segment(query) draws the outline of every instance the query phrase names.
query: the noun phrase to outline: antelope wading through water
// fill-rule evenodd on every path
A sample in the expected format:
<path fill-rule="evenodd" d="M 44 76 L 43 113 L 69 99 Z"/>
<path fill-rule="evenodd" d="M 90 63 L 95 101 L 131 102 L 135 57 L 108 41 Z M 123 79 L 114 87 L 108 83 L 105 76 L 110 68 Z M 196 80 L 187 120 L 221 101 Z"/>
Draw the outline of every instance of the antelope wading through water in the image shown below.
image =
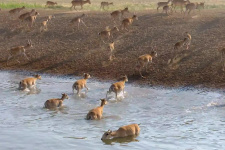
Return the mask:
<path fill-rule="evenodd" d="M 98 118 L 98 120 L 102 119 L 103 109 L 105 104 L 106 105 L 107 104 L 107 100 L 105 99 L 100 99 L 101 101 L 101 105 L 100 106 L 93 109 L 89 111 L 86 117 L 87 120 L 97 120 Z"/>
<path fill-rule="evenodd" d="M 77 95 L 81 94 L 80 93 L 80 89 L 81 90 L 85 87 L 88 91 L 88 87 L 86 86 L 87 80 L 88 79 L 92 76 L 88 75 L 90 74 L 84 73 L 84 77 L 83 75 L 84 78 L 79 80 L 74 83 L 72 87 L 73 92 L 74 94 L 76 89 L 77 91 Z"/>
<path fill-rule="evenodd" d="M 32 89 L 30 88 L 35 88 L 36 84 L 37 79 L 38 80 L 41 80 L 41 76 L 40 75 L 36 75 L 33 77 L 28 78 L 21 80 L 23 81 L 20 81 L 19 85 L 19 89 L 22 90 L 26 90 L 27 88 Z"/>
<path fill-rule="evenodd" d="M 62 97 L 60 98 L 55 98 L 47 100 L 44 104 L 44 107 L 48 109 L 52 109 L 63 106 L 63 103 L 65 99 L 69 99 L 68 95 L 64 93 L 62 93 Z"/>

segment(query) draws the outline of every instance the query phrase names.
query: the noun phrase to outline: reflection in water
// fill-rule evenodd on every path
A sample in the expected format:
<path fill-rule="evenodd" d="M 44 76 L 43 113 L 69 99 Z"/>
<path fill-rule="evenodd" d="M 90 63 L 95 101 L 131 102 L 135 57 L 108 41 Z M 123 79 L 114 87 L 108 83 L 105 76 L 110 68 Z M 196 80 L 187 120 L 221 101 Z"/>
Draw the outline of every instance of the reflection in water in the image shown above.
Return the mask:
<path fill-rule="evenodd" d="M 70 91 L 75 79 L 55 77 L 42 76 L 42 80 L 38 81 L 36 90 L 32 91 L 22 91 L 18 90 L 18 84 L 25 76 L 14 73 L 1 72 L 0 75 L 1 80 L 0 85 L 0 126 L 1 130 L 0 133 L 1 149 L 5 150 L 20 149 L 26 150 L 35 149 L 34 145 L 38 145 L 37 149 L 46 150 L 52 149 L 56 150 L 69 149 L 78 149 L 86 150 L 90 149 L 95 150 L 103 149 L 112 150 L 116 149 L 122 150 L 133 149 L 141 150 L 150 149 L 158 150 L 191 149 L 202 149 L 206 150 L 217 149 L 225 149 L 224 142 L 225 124 L 224 93 L 216 92 L 210 92 L 210 89 L 206 90 L 166 89 L 134 86 L 126 84 L 125 91 L 127 92 L 120 100 L 116 101 L 113 92 L 103 112 L 103 119 L 92 121 L 84 120 L 88 111 L 99 106 L 99 99 L 105 97 L 111 83 L 103 82 L 98 82 L 94 80 L 88 80 L 87 84 L 89 88 L 88 92 L 84 91 L 80 97 Z M 101 139 L 103 131 L 120 126 L 128 125 L 134 123 L 141 123 L 141 129 L 139 137 L 118 138 L 102 142 Z M 69 93 L 69 99 L 63 102 L 64 106 L 53 110 L 44 109 L 43 107 L 46 100 L 57 96 L 62 93 Z"/>
<path fill-rule="evenodd" d="M 135 138 L 138 136 L 127 136 L 129 137 L 120 138 L 116 138 L 104 140 L 102 140 L 105 144 L 110 145 L 112 145 L 112 143 L 125 143 L 134 142 L 138 142 L 140 141 Z"/>

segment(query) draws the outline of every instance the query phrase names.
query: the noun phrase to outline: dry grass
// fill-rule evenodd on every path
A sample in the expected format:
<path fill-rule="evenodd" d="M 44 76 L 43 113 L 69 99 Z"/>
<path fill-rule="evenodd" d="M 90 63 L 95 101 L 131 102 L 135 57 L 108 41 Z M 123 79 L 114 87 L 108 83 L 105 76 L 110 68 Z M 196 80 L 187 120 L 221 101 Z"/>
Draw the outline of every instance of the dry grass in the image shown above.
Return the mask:
<path fill-rule="evenodd" d="M 23 69 L 47 73 L 79 75 L 86 71 L 95 77 L 106 79 L 113 79 L 117 78 L 122 74 L 127 74 L 132 82 L 146 84 L 175 86 L 180 85 L 202 85 L 209 86 L 224 87 L 225 76 L 221 69 L 219 58 L 220 58 L 217 52 L 218 48 L 222 47 L 225 39 L 224 36 L 225 30 L 224 26 L 225 22 L 224 10 L 214 9 L 216 10 L 203 10 L 200 15 L 197 11 L 183 20 L 183 15 L 178 13 L 171 16 L 167 16 L 160 13 L 156 13 L 156 10 L 141 11 L 137 12 L 139 20 L 134 22 L 130 32 L 122 31 L 114 35 L 115 46 L 116 54 L 115 52 L 116 59 L 110 63 L 108 60 L 108 52 L 104 43 L 99 44 L 99 38 L 97 33 L 101 31 L 107 26 L 113 27 L 114 26 L 108 12 L 84 12 L 89 15 L 83 19 L 88 27 L 88 29 L 82 26 L 80 31 L 73 31 L 68 25 L 69 21 L 74 17 L 83 13 L 83 12 L 52 10 L 39 10 L 41 16 L 38 17 L 35 27 L 30 31 L 25 28 L 18 28 L 14 29 L 15 20 L 3 20 L 7 12 L 3 11 L 0 15 L 1 22 L 0 25 L 0 67 L 4 69 Z M 28 50 L 28 55 L 32 61 L 29 62 L 25 61 L 20 64 L 16 64 L 16 61 L 11 61 L 10 66 L 6 66 L 6 60 L 9 48 L 16 45 L 25 44 L 27 39 L 31 39 L 34 44 L 34 49 Z M 153 45 L 157 45 L 158 57 L 153 60 L 153 64 L 150 73 L 143 73 L 148 79 L 141 79 L 138 74 L 133 71 L 138 56 L 150 52 Z M 173 48 L 174 43 L 182 39 L 185 31 L 191 32 L 193 39 L 192 44 L 189 51 L 181 50 L 174 51 Z M 56 17 L 49 26 L 49 30 L 42 33 L 39 32 L 40 24 L 48 14 L 54 14 Z M 173 69 L 169 68 L 167 64 L 168 60 L 178 55 L 182 57 L 179 62 L 173 65 Z M 132 12 L 125 16 L 132 16 Z"/>

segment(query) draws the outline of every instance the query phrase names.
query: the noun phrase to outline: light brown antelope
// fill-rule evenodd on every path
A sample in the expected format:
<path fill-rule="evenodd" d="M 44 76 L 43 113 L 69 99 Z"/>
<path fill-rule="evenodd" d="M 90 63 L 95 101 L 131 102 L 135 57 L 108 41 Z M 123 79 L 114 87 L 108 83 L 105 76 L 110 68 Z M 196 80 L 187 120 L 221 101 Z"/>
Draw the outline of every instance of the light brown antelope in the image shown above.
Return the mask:
<path fill-rule="evenodd" d="M 142 73 L 141 74 L 143 68 L 145 68 L 147 73 L 148 71 L 147 72 L 148 66 L 148 65 L 152 63 L 152 59 L 155 57 L 157 57 L 157 53 L 156 51 L 152 51 L 150 54 L 146 54 L 139 56 L 137 62 L 136 66 L 136 70 L 138 70 L 140 75 L 142 78 L 147 78 L 143 76 Z"/>
<path fill-rule="evenodd" d="M 170 2 L 172 0 L 168 0 L 168 2 L 159 2 L 157 3 L 158 7 L 157 5 L 157 12 L 160 7 L 162 7 L 167 6 Z"/>
<path fill-rule="evenodd" d="M 25 9 L 25 6 L 24 6 L 20 8 L 15 8 L 10 10 L 9 13 L 11 15 L 17 14 L 21 12 L 21 11 Z"/>
<path fill-rule="evenodd" d="M 107 91 L 106 98 L 107 99 L 108 98 L 108 94 L 112 94 L 110 93 L 114 92 L 116 96 L 116 99 L 118 99 L 118 93 L 123 92 L 123 96 L 124 94 L 125 82 L 128 82 L 128 79 L 126 75 L 124 76 L 123 76 L 121 81 L 115 83 L 110 86 L 109 91 Z"/>
<path fill-rule="evenodd" d="M 170 12 L 171 14 L 172 12 L 172 8 L 169 6 L 167 5 L 163 7 L 163 9 L 162 13 L 165 12 L 168 16 Z"/>
<path fill-rule="evenodd" d="M 64 93 L 62 93 L 62 97 L 60 98 L 56 98 L 47 100 L 44 104 L 44 107 L 48 109 L 52 109 L 63 106 L 63 102 L 65 99 L 69 99 L 68 95 Z"/>
<path fill-rule="evenodd" d="M 225 71 L 225 48 L 221 48 L 223 49 L 219 49 L 219 53 L 221 57 L 222 69 L 222 71 Z"/>
<path fill-rule="evenodd" d="M 55 17 L 56 16 L 50 15 L 47 17 L 48 21 L 51 21 L 53 17 L 54 19 Z"/>
<path fill-rule="evenodd" d="M 110 2 L 101 2 L 100 10 L 101 9 L 105 9 L 106 5 L 109 9 L 109 5 L 113 5 L 113 2 L 109 3 Z"/>
<path fill-rule="evenodd" d="M 84 73 L 84 77 L 83 75 L 84 78 L 79 80 L 74 83 L 72 87 L 73 92 L 74 94 L 76 89 L 77 91 L 78 96 L 80 94 L 80 90 L 81 90 L 85 87 L 88 91 L 88 87 L 86 86 L 87 80 L 88 79 L 92 76 L 88 75 L 90 74 Z"/>
<path fill-rule="evenodd" d="M 112 39 L 113 37 L 113 33 L 117 31 L 119 31 L 118 27 L 114 27 L 111 29 L 108 27 L 107 26 L 105 30 L 98 33 L 98 34 L 105 44 L 106 44 L 104 40 L 106 37 L 109 41 L 111 36 Z"/>
<path fill-rule="evenodd" d="M 31 16 L 29 16 L 23 20 L 27 22 L 30 24 L 30 29 L 32 27 L 35 22 L 36 19 L 39 14 L 38 12 L 35 12 L 35 14 Z"/>
<path fill-rule="evenodd" d="M 100 120 L 102 117 L 104 105 L 108 104 L 107 103 L 107 100 L 105 99 L 100 99 L 101 101 L 101 105 L 100 106 L 93 109 L 89 111 L 86 117 L 87 120 L 98 120 L 96 119 Z"/>
<path fill-rule="evenodd" d="M 108 47 L 110 51 L 110 55 L 109 60 L 112 61 L 113 59 L 114 57 L 115 59 L 114 51 L 114 47 L 115 49 L 114 44 L 116 43 L 112 42 L 108 44 Z"/>
<path fill-rule="evenodd" d="M 53 6 L 57 5 L 57 2 L 47 1 L 45 7 Z"/>
<path fill-rule="evenodd" d="M 40 75 L 36 75 L 33 77 L 27 78 L 21 81 L 20 81 L 19 85 L 19 89 L 22 90 L 26 90 L 27 88 L 32 89 L 30 88 L 35 88 L 36 84 L 37 79 L 38 80 L 41 80 L 41 76 Z"/>
<path fill-rule="evenodd" d="M 47 24 L 49 20 L 48 19 L 46 20 L 41 23 L 40 32 L 48 30 L 47 29 Z"/>
<path fill-rule="evenodd" d="M 75 24 L 77 24 L 78 31 L 80 27 L 80 23 L 81 23 L 86 27 L 87 27 L 83 20 L 83 16 L 84 17 L 87 15 L 83 14 L 79 16 L 74 18 L 70 21 L 70 25 L 73 26 Z"/>
<path fill-rule="evenodd" d="M 117 18 L 118 19 L 120 20 L 120 18 L 124 16 L 125 13 L 129 13 L 128 7 L 127 7 L 122 10 L 118 10 L 114 11 L 111 13 L 110 13 L 112 20 L 113 18 L 114 23 L 117 23 L 115 22 Z"/>
<path fill-rule="evenodd" d="M 182 14 L 184 12 L 183 9 L 183 8 L 185 5 L 190 3 L 190 1 L 188 0 L 184 1 L 186 0 L 173 0 L 172 3 L 173 8 L 176 13 L 176 7 L 180 7 L 181 11 Z"/>
<path fill-rule="evenodd" d="M 9 50 L 9 54 L 10 53 L 7 60 L 7 64 L 8 66 L 8 61 L 13 58 L 21 56 L 24 56 L 28 61 L 29 59 L 26 54 L 26 49 L 31 48 L 33 47 L 31 41 L 32 40 L 28 40 L 28 42 L 26 46 L 22 46 L 14 47 Z M 18 64 L 19 63 L 21 62 L 17 60 Z"/>
<path fill-rule="evenodd" d="M 185 11 L 184 16 L 184 18 L 187 11 L 189 15 L 190 13 L 190 12 L 196 9 L 197 8 L 197 4 L 195 3 L 190 3 L 185 6 L 186 7 L 186 11 Z"/>
<path fill-rule="evenodd" d="M 135 136 L 139 135 L 140 131 L 140 127 L 138 126 L 141 124 L 130 124 L 132 125 L 123 126 L 118 129 L 119 130 L 113 131 L 109 130 L 103 134 L 102 138 L 100 139 L 103 140 L 109 140 L 115 138 L 123 138 L 129 136 Z"/>
<path fill-rule="evenodd" d="M 19 20 L 24 21 L 24 19 L 28 17 L 34 13 L 35 12 L 37 11 L 34 9 L 32 9 L 31 12 L 27 12 L 23 14 L 22 13 L 19 17 Z"/>
<path fill-rule="evenodd" d="M 70 9 L 72 9 L 74 7 L 75 11 L 77 9 L 75 8 L 76 6 L 80 6 L 81 8 L 82 9 L 83 9 L 83 5 L 88 3 L 91 4 L 90 0 L 85 0 L 87 1 L 83 0 L 74 0 L 70 3 L 72 3 L 72 5 Z"/>
<path fill-rule="evenodd" d="M 135 15 L 134 14 L 131 18 L 127 18 L 122 21 L 121 29 L 126 29 L 124 30 L 129 31 L 128 26 L 129 28 L 130 24 L 131 26 L 134 20 L 138 20 L 138 17 Z"/>
<path fill-rule="evenodd" d="M 191 34 L 190 34 L 187 32 L 185 32 L 185 36 L 186 35 L 184 42 L 185 40 L 184 45 L 185 45 L 187 50 L 188 50 L 191 43 L 192 38 Z"/>

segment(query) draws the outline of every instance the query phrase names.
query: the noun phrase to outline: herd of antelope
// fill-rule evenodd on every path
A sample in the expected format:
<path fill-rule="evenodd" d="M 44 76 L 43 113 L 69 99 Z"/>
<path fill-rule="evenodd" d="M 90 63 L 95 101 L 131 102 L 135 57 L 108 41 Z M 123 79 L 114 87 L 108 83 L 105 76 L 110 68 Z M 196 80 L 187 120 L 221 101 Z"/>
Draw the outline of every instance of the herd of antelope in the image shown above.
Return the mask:
<path fill-rule="evenodd" d="M 130 17 L 125 17 L 126 12 L 128 15 L 129 13 L 128 7 L 121 10 L 116 10 L 110 13 L 110 16 L 115 26 L 112 28 L 107 27 L 103 30 L 98 33 L 101 41 L 106 44 L 110 52 L 109 60 L 112 61 L 115 57 L 114 53 L 115 47 L 115 43 L 113 39 L 114 38 L 113 34 L 121 30 L 130 31 L 130 28 L 135 20 L 138 20 L 138 16 L 134 14 Z M 115 93 L 115 99 L 118 100 L 118 95 L 121 91 L 124 96 L 125 82 L 128 82 L 128 78 L 125 74 L 119 82 L 112 84 L 106 94 L 106 98 L 101 99 L 101 105 L 91 110 L 87 113 L 86 118 L 88 120 L 93 120 L 102 119 L 104 105 L 107 105 L 108 94 Z M 176 7 L 180 7 L 181 11 L 184 15 L 189 14 L 194 10 L 204 8 L 204 3 L 192 3 L 188 0 L 169 0 L 166 2 L 157 2 L 157 11 L 162 7 L 164 12 L 168 15 L 176 11 Z M 124 137 L 132 135 L 138 135 L 140 131 L 139 124 L 130 124 L 132 125 L 122 126 L 118 130 L 114 131 L 109 130 L 102 135 L 102 140 L 114 138 L 119 137 Z M 25 8 L 24 5 L 23 7 L 10 10 L 9 13 L 10 17 L 13 17 L 19 14 L 18 18 L 21 22 L 19 23 L 26 22 L 31 29 L 34 25 L 36 20 L 39 15 L 39 13 L 34 9 L 25 13 L 20 14 Z M 138 57 L 137 60 L 135 70 L 139 72 L 139 73 L 142 78 L 147 78 L 142 75 L 142 71 L 145 67 L 145 71 L 148 72 L 148 67 L 152 62 L 153 58 L 157 57 L 157 47 L 153 47 L 150 54 L 144 54 Z M 31 39 L 29 39 L 26 45 L 22 45 L 14 47 L 9 50 L 9 55 L 7 59 L 7 66 L 10 59 L 20 56 L 24 56 L 28 61 L 29 59 L 26 54 L 26 50 L 33 47 Z M 69 99 L 68 95 L 63 92 L 61 98 L 55 98 L 47 100 L 44 104 L 44 107 L 48 109 L 54 109 L 63 106 L 63 102 L 65 99 Z M 76 81 L 72 86 L 72 91 L 79 96 L 82 89 L 85 88 L 89 90 L 87 86 L 87 80 L 91 77 L 89 74 L 85 73 L 82 79 Z M 19 89 L 24 90 L 34 88 L 36 87 L 36 81 L 41 79 L 41 75 L 35 75 L 34 77 L 23 79 L 19 84 Z M 189 48 L 191 43 L 192 37 L 190 33 L 186 32 L 184 34 L 184 38 L 174 44 L 174 50 L 178 50 L 185 46 L 187 51 Z M 82 15 L 75 17 L 70 21 L 69 25 L 73 27 L 76 26 L 79 31 L 81 22 L 86 28 L 88 28 L 83 20 L 86 14 L 82 14 Z M 91 4 L 90 0 L 74 0 L 70 3 L 72 4 L 71 9 L 74 8 L 76 11 L 76 6 L 80 6 L 83 10 L 83 5 L 87 4 Z M 40 32 L 46 31 L 48 30 L 47 25 L 56 16 L 50 15 L 42 22 L 40 28 Z M 101 2 L 100 9 L 105 9 L 105 7 L 113 6 L 113 2 Z M 47 1 L 45 7 L 53 6 L 57 5 L 57 2 Z M 221 54 L 221 63 L 224 59 L 225 55 L 225 47 L 219 51 Z M 225 61 L 223 64 L 223 71 L 225 71 Z M 118 21 L 120 22 L 120 26 L 116 26 Z M 182 10 L 185 6 L 186 11 Z M 19 64 L 20 62 L 17 60 Z"/>

